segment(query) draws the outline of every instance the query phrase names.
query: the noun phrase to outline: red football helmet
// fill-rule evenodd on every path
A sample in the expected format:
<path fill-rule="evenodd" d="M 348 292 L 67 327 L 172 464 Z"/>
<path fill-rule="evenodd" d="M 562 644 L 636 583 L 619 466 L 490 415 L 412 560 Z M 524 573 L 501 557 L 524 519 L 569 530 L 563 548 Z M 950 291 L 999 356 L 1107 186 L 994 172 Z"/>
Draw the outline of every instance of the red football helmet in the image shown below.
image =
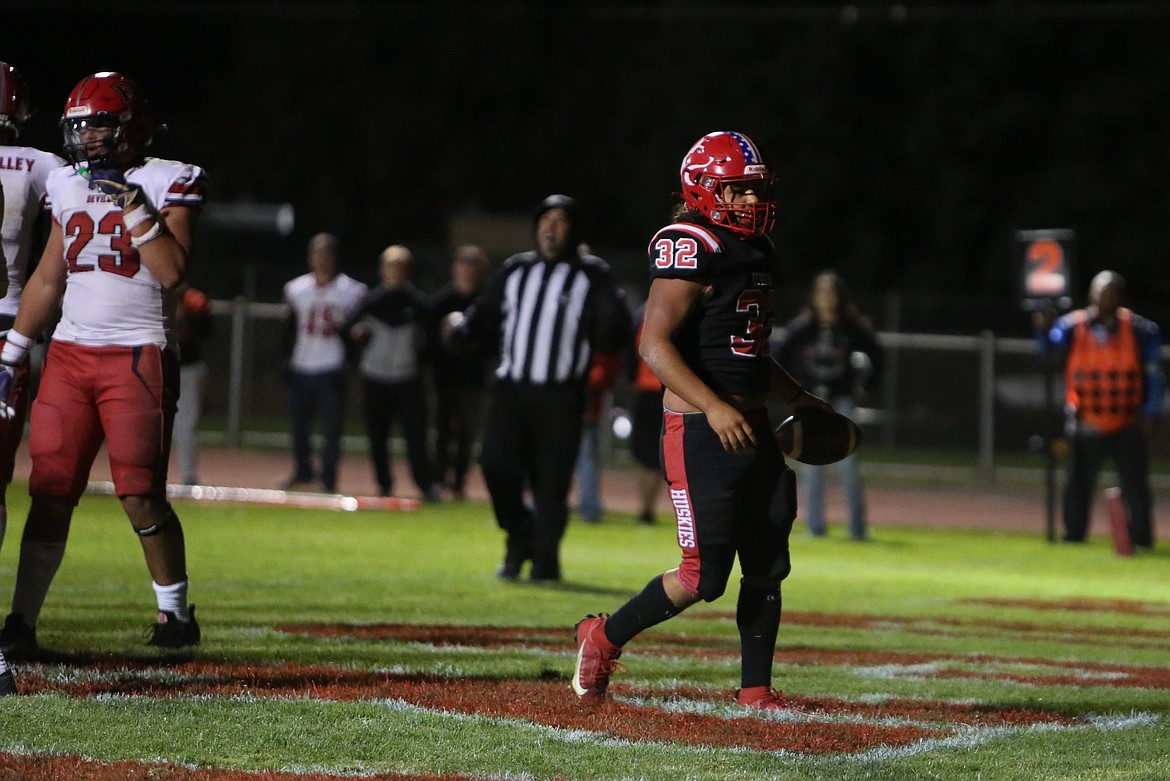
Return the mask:
<path fill-rule="evenodd" d="M 133 80 L 117 72 L 99 72 L 86 77 L 77 84 L 68 97 L 60 122 L 63 134 L 66 156 L 76 165 L 83 164 L 92 168 L 129 165 L 142 155 L 153 139 L 154 124 L 146 100 L 138 86 Z M 83 140 L 83 132 L 88 128 L 110 129 L 105 141 L 97 144 Z"/>
<path fill-rule="evenodd" d="M 18 71 L 10 65 L 4 62 L 0 62 L 0 128 L 11 130 L 18 137 L 22 125 L 29 118 L 30 112 L 29 103 L 24 83 Z"/>
<path fill-rule="evenodd" d="M 772 175 L 752 140 L 740 133 L 721 131 L 706 135 L 694 144 L 683 160 L 680 172 L 683 199 L 689 208 L 696 210 L 714 223 L 743 236 L 758 236 L 770 231 L 774 223 L 776 204 L 771 199 Z M 758 200 L 754 203 L 731 203 L 724 200 L 724 187 L 735 184 L 750 186 Z"/>

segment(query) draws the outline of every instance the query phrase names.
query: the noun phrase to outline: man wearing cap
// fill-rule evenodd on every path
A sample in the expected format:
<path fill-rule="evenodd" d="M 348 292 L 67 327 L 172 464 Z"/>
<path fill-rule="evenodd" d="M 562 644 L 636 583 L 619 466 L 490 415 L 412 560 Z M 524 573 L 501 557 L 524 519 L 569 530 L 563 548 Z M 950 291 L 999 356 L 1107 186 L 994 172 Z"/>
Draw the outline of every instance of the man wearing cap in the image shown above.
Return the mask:
<path fill-rule="evenodd" d="M 503 579 L 516 580 L 526 562 L 531 562 L 531 581 L 560 581 L 559 545 L 568 519 L 568 496 L 580 440 L 586 388 L 593 354 L 615 354 L 624 348 L 631 334 L 630 312 L 608 265 L 581 246 L 579 209 L 573 198 L 558 194 L 545 198 L 534 211 L 534 249 L 511 256 L 489 280 L 482 294 L 464 315 L 452 315 L 450 342 L 457 346 L 496 351 L 499 359 L 491 388 L 480 462 L 498 524 L 507 535 L 504 561 L 497 574 Z"/>

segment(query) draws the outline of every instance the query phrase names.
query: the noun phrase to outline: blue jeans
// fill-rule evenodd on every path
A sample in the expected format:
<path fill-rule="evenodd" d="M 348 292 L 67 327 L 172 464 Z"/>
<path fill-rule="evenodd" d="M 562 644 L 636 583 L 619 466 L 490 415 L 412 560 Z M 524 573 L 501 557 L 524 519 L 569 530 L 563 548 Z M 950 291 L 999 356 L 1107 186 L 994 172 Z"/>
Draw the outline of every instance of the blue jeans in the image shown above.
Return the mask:
<path fill-rule="evenodd" d="M 809 533 L 813 536 L 824 536 L 827 532 L 825 513 L 825 474 L 830 467 L 836 470 L 846 496 L 850 538 L 863 540 L 867 534 L 866 510 L 863 486 L 856 453 L 835 464 L 824 466 L 803 465 L 799 471 L 801 484 L 800 507 L 807 523 Z M 838 413 L 852 417 L 856 406 L 852 398 L 848 396 L 835 396 L 829 400 Z"/>
<path fill-rule="evenodd" d="M 307 483 L 315 478 L 331 491 L 336 486 L 344 412 L 345 378 L 342 371 L 331 372 L 309 373 L 292 372 L 290 376 L 292 403 L 292 430 L 294 465 L 294 480 Z M 312 460 L 311 431 L 314 419 L 320 416 L 323 438 L 320 469 L 314 472 Z"/>

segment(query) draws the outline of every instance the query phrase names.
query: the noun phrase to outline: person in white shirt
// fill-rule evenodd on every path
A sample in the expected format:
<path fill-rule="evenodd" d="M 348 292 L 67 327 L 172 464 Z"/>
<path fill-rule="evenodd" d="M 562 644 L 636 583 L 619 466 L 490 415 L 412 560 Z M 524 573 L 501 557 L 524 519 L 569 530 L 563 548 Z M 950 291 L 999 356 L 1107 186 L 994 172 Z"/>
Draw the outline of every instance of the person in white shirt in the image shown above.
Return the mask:
<path fill-rule="evenodd" d="M 53 222 L 43 254 L 22 295 L 15 321 L 0 355 L 0 372 L 13 377 L 33 342 L 61 306 L 30 420 L 30 509 L 24 532 L 11 612 L 0 632 L 0 647 L 35 653 L 37 618 L 64 553 L 73 511 L 86 487 L 91 465 L 105 441 L 115 490 L 141 544 L 154 587 L 159 612 L 148 644 L 168 648 L 191 646 L 200 642 L 200 631 L 189 601 L 183 528 L 166 496 L 166 479 L 179 383 L 178 358 L 172 342 L 173 291 L 183 281 L 190 261 L 196 220 L 205 198 L 205 175 L 199 166 L 144 155 L 156 124 L 138 84 L 121 73 L 101 72 L 83 78 L 69 95 L 61 120 L 69 166 L 52 170 L 45 185 Z"/>
<path fill-rule="evenodd" d="M 310 271 L 291 280 L 284 287 L 284 300 L 289 309 L 285 332 L 291 395 L 294 472 L 285 485 L 286 489 L 306 488 L 315 483 L 326 492 L 335 492 L 337 484 L 341 434 L 344 418 L 346 345 L 342 337 L 342 327 L 361 304 L 367 290 L 366 285 L 339 271 L 339 241 L 332 233 L 318 233 L 309 240 L 307 254 Z M 313 421 L 319 415 L 323 436 L 319 470 L 314 470 L 310 437 Z"/>

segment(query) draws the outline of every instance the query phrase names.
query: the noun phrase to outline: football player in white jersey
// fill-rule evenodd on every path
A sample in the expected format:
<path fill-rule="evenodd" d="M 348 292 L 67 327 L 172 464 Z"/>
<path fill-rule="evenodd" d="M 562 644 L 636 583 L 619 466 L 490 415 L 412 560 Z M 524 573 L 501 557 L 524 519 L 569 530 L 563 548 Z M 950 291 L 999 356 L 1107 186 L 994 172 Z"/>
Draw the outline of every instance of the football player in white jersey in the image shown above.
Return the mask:
<path fill-rule="evenodd" d="M 3 213 L 0 240 L 0 257 L 5 268 L 0 280 L 0 340 L 5 340 L 14 320 L 29 269 L 29 260 L 38 241 L 44 239 L 46 180 L 50 171 L 66 164 L 58 155 L 17 144 L 21 129 L 30 114 L 30 105 L 25 85 L 18 71 L 7 63 L 0 62 L 0 201 Z M 26 373 L 22 367 L 9 391 L 11 417 L 3 416 L 4 424 L 0 426 L 0 548 L 4 540 L 7 520 L 6 491 L 13 476 L 15 454 L 22 435 L 27 405 Z"/>
<path fill-rule="evenodd" d="M 30 114 L 30 103 L 24 82 L 18 71 L 8 63 L 0 62 L 0 210 L 2 214 L 2 230 L 0 234 L 0 260 L 5 268 L 0 278 L 0 346 L 4 342 L 13 323 L 28 271 L 30 257 L 38 240 L 43 238 L 46 179 L 50 171 L 64 165 L 65 161 L 57 155 L 18 144 L 19 133 Z M 9 406 L 0 413 L 0 548 L 3 544 L 7 523 L 6 493 L 14 472 L 15 454 L 22 436 L 27 408 L 27 371 L 23 365 L 17 373 L 0 375 L 0 382 L 8 381 L 7 396 Z M 16 693 L 15 681 L 0 651 L 0 696 Z"/>
<path fill-rule="evenodd" d="M 46 187 L 53 220 L 45 250 L 24 291 L 12 330 L 0 355 L 0 371 L 11 374 L 61 302 L 61 317 L 52 336 L 30 426 L 30 510 L 23 537 L 11 612 L 0 632 L 0 648 L 21 653 L 36 652 L 35 623 L 63 554 L 73 511 L 87 484 L 89 472 L 101 444 L 106 441 L 115 490 L 143 548 L 158 602 L 158 619 L 148 644 L 169 648 L 196 645 L 201 636 L 189 602 L 183 529 L 164 492 L 179 385 L 178 358 L 170 346 L 175 287 L 184 280 L 191 253 L 196 217 L 204 201 L 204 173 L 198 166 L 145 156 L 155 124 L 137 84 L 122 74 L 102 71 L 83 78 L 69 95 L 61 120 L 69 166 L 51 172 Z"/>

